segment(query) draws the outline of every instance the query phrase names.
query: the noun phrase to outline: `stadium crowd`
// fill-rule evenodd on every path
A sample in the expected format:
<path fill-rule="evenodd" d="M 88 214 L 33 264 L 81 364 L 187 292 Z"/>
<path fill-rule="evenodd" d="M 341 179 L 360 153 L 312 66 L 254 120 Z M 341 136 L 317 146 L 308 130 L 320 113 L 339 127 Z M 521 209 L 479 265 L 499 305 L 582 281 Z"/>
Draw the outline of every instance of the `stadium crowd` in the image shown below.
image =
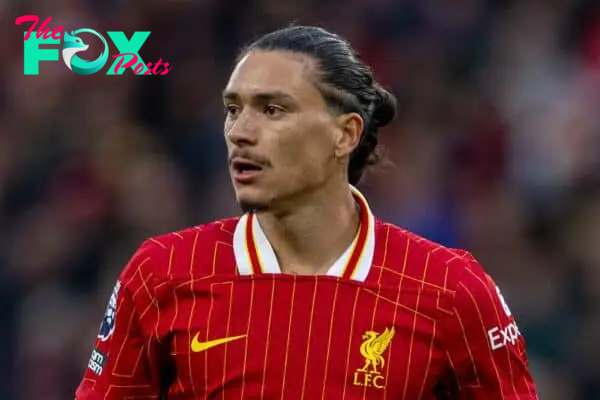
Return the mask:
<path fill-rule="evenodd" d="M 596 1 L 376 0 L 314 0 L 301 2 L 269 0 L 56 1 L 3 1 L 0 79 L 0 398 L 8 400 L 61 400 L 70 398 L 83 373 L 111 289 L 122 267 L 143 238 L 239 213 L 230 187 L 222 131 L 223 114 L 220 96 L 237 51 L 246 41 L 292 22 L 323 25 L 349 38 L 375 70 L 376 77 L 400 97 L 400 118 L 380 135 L 390 159 L 360 185 L 377 215 L 444 245 L 470 249 L 499 284 L 526 339 L 532 368 L 543 400 L 597 400 L 600 389 L 600 112 L 600 7 Z M 65 26 L 69 31 L 84 28 L 105 31 L 152 31 L 140 52 L 145 62 L 168 61 L 173 70 L 161 76 L 105 75 L 106 69 L 89 77 L 75 74 L 61 62 L 41 62 L 39 75 L 23 75 L 23 31 L 30 27 L 13 25 L 16 17 L 28 14 L 54 18 L 48 27 Z"/>

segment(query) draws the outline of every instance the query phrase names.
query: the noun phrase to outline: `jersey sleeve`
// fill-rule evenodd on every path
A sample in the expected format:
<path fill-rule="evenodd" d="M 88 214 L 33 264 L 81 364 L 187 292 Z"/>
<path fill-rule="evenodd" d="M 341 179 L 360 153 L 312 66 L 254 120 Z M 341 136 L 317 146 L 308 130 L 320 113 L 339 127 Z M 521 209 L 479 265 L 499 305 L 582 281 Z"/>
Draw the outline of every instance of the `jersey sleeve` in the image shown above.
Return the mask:
<path fill-rule="evenodd" d="M 157 316 L 157 304 L 152 295 L 152 289 L 155 284 L 153 276 L 148 267 L 153 261 L 151 246 L 145 242 L 136 252 L 120 275 L 110 296 L 88 364 L 81 382 L 75 393 L 75 400 L 82 400 L 140 398 L 157 398 L 160 390 L 159 380 L 160 356 L 160 345 L 151 328 Z"/>
<path fill-rule="evenodd" d="M 483 270 L 477 262 L 473 261 L 466 267 L 456 289 L 454 301 L 453 314 L 446 332 L 448 336 L 446 346 L 449 363 L 458 387 L 459 398 L 478 400 L 500 399 L 505 400 L 537 400 L 536 388 L 529 370 L 524 340 L 520 332 L 514 317 L 495 282 Z"/>

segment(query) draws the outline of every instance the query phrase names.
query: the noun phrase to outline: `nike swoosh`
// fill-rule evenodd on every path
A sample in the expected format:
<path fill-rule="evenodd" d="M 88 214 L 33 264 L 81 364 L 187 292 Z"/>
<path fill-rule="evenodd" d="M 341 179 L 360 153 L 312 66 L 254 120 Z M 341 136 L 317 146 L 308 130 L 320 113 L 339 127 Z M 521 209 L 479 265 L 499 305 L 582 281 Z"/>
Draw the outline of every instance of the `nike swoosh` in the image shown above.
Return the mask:
<path fill-rule="evenodd" d="M 199 334 L 198 332 L 193 339 L 191 343 L 191 350 L 194 352 L 202 352 L 225 343 L 238 340 L 247 336 L 245 335 L 235 336 L 222 338 L 204 342 L 201 342 L 198 340 Z"/>

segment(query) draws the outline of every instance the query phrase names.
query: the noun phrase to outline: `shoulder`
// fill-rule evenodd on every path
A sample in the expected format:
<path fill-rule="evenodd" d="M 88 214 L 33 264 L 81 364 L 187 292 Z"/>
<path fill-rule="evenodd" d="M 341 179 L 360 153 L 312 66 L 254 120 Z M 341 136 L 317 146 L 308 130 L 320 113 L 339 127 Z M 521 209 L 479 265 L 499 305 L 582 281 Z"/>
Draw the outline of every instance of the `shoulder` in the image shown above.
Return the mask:
<path fill-rule="evenodd" d="M 148 238 L 143 242 L 142 247 L 150 248 L 153 253 L 164 253 L 172 251 L 176 251 L 191 252 L 220 240 L 231 240 L 239 217 L 234 218 L 222 219 L 172 232 Z"/>
<path fill-rule="evenodd" d="M 396 235 L 396 242 L 404 245 L 404 258 L 408 260 L 403 268 L 405 276 L 413 277 L 412 281 L 423 281 L 425 285 L 443 290 L 450 295 L 443 303 L 447 305 L 448 311 L 462 313 L 467 313 L 472 316 L 478 316 L 485 319 L 488 315 L 501 322 L 507 322 L 500 317 L 511 318 L 512 314 L 499 288 L 494 280 L 486 271 L 479 261 L 469 251 L 462 249 L 449 248 L 421 237 L 415 234 L 398 227 L 392 227 L 389 236 Z"/>
<path fill-rule="evenodd" d="M 386 270 L 393 270 L 395 274 L 421 286 L 439 289 L 453 293 L 458 289 L 459 285 L 465 278 L 470 282 L 476 277 L 487 279 L 483 269 L 472 254 L 464 249 L 451 248 L 432 241 L 400 227 L 389 223 L 384 223 L 388 232 L 385 245 L 386 249 L 382 263 Z"/>
<path fill-rule="evenodd" d="M 394 274 L 389 273 L 387 277 L 397 276 L 400 288 L 431 289 L 444 294 L 438 305 L 449 315 L 456 315 L 466 323 L 472 322 L 477 327 L 481 322 L 487 326 L 507 326 L 515 320 L 505 299 L 496 283 L 480 263 L 468 250 L 449 248 L 426 239 L 394 225 L 389 225 L 388 246 L 388 252 L 393 255 L 392 260 L 388 255 L 386 263 L 388 269 L 395 268 Z"/>
<path fill-rule="evenodd" d="M 217 253 L 216 249 L 220 243 L 227 248 L 231 247 L 234 229 L 239 217 L 222 219 L 172 232 L 150 237 L 143 241 L 135 251 L 130 259 L 121 276 L 121 281 L 133 280 L 136 274 L 147 279 L 153 278 L 162 281 L 178 275 L 192 275 L 205 258 L 211 258 Z"/>

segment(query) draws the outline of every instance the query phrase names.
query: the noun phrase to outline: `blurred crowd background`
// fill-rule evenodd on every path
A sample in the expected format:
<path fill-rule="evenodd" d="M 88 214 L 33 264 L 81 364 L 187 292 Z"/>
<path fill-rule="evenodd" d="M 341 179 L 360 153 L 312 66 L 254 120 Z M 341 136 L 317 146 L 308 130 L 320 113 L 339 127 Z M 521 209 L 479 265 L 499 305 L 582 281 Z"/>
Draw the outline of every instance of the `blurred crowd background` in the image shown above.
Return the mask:
<path fill-rule="evenodd" d="M 532 369 L 543 400 L 600 400 L 600 3 L 596 1 L 377 0 L 233 1 L 196 0 L 6 1 L 1 3 L 0 124 L 0 399 L 62 400 L 71 398 L 90 357 L 91 347 L 114 282 L 133 250 L 147 237 L 238 213 L 226 169 L 221 96 L 237 50 L 249 39 L 292 22 L 322 25 L 349 38 L 375 70 L 377 78 L 401 100 L 400 117 L 379 138 L 393 164 L 368 175 L 361 187 L 377 215 L 444 245 L 470 249 L 498 282 L 527 341 Z M 105 31 L 152 31 L 140 52 L 145 62 L 168 61 L 173 69 L 164 76 L 106 76 L 108 67 L 91 76 L 73 74 L 61 61 L 41 63 L 39 75 L 23 75 L 23 32 L 31 25 L 15 26 L 14 20 L 25 13 L 54 18 L 47 27 L 65 26 L 69 31 L 84 28 Z M 92 44 L 89 54 L 101 48 L 92 35 L 81 35 Z"/>

